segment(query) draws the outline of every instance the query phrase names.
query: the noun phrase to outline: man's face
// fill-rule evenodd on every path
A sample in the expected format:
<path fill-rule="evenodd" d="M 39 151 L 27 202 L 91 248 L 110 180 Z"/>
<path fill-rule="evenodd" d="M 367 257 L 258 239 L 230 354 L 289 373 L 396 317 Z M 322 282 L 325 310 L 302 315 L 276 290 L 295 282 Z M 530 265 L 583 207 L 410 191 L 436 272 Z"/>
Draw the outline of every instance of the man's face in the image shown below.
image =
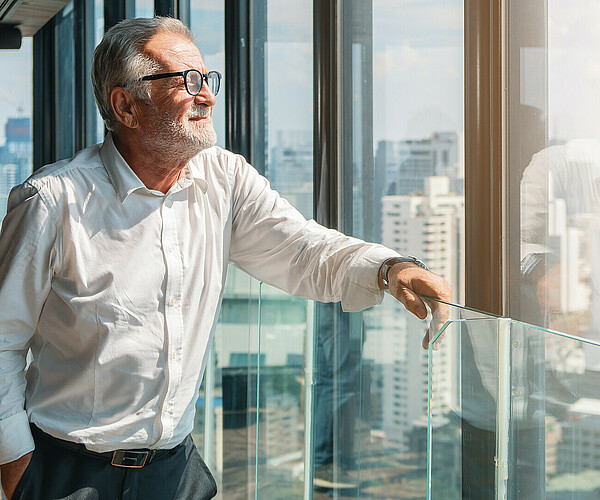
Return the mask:
<path fill-rule="evenodd" d="M 216 142 L 216 134 L 212 122 L 212 110 L 215 103 L 215 97 L 210 91 L 205 81 L 200 93 L 194 97 L 186 91 L 183 76 L 175 76 L 151 82 L 151 99 L 153 104 L 144 106 L 140 124 L 144 131 L 143 141 L 152 149 L 162 148 L 174 157 L 190 158 L 205 148 L 213 146 Z M 199 51 L 193 43 L 178 35 L 159 33 L 152 38 L 145 48 L 146 54 L 161 66 L 160 72 L 172 72 L 198 68 L 203 74 L 207 71 Z"/>

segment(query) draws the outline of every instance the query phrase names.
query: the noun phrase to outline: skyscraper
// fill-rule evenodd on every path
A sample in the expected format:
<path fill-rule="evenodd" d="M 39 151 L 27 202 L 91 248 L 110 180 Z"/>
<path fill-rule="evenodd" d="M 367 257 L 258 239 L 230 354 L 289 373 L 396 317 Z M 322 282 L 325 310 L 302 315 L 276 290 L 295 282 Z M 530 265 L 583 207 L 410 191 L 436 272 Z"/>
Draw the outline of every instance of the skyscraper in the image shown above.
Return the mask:
<path fill-rule="evenodd" d="M 0 147 L 0 219 L 5 217 L 6 212 L 6 204 L 9 193 L 13 186 L 24 181 L 30 174 L 32 170 L 32 147 L 29 116 L 19 118 L 9 118 L 5 126 L 6 142 L 4 146 Z"/>

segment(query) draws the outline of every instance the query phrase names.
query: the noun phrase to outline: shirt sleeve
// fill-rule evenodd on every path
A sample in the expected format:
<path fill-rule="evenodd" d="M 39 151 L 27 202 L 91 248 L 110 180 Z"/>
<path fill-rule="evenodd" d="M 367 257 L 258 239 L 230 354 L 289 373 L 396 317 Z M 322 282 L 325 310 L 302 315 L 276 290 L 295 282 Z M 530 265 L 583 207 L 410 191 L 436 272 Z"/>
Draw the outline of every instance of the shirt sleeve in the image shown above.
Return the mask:
<path fill-rule="evenodd" d="M 0 235 L 0 349 L 0 465 L 15 460 L 34 449 L 34 445 L 25 408 L 25 378 L 26 356 L 31 338 L 35 331 L 43 305 L 49 293 L 57 251 L 57 236 L 58 226 L 39 190 L 27 182 L 12 189 L 8 202 L 8 212 L 2 224 Z"/>
<path fill-rule="evenodd" d="M 295 296 L 325 302 L 341 301 L 342 308 L 346 311 L 358 311 L 383 302 L 383 293 L 378 284 L 378 272 L 383 260 L 400 254 L 384 246 L 365 242 L 359 239 L 346 236 L 337 231 L 325 228 L 312 220 L 308 221 L 286 200 L 270 187 L 269 182 L 241 158 L 237 157 L 233 174 L 233 213 L 230 258 L 235 265 L 261 281 L 277 287 Z"/>

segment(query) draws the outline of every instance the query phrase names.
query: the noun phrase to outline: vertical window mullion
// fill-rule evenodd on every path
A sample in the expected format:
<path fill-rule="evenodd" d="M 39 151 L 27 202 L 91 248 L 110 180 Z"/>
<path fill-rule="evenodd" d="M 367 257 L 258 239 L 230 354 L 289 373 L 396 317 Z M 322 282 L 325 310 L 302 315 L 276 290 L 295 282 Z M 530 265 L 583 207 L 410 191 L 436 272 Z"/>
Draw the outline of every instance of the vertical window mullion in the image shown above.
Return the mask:
<path fill-rule="evenodd" d="M 132 18 L 135 16 L 135 0 L 111 0 L 104 2 L 104 28 L 105 32 L 123 19 Z"/>
<path fill-rule="evenodd" d="M 226 77 L 224 82 L 226 90 L 226 148 L 245 157 L 252 162 L 251 154 L 250 117 L 250 91 L 251 83 L 250 79 L 249 8 L 249 0 L 225 0 L 225 69 Z"/>
<path fill-rule="evenodd" d="M 503 18 L 502 0 L 465 0 L 465 17 L 465 219 L 466 305 L 495 314 L 506 313 L 505 279 L 506 251 L 504 216 L 506 192 L 506 171 L 504 165 L 505 150 L 504 129 L 505 118 L 503 90 L 504 48 L 506 23 Z"/>
<path fill-rule="evenodd" d="M 155 15 L 173 17 L 179 19 L 188 26 L 190 25 L 190 0 L 155 0 L 154 4 L 155 6 Z"/>
<path fill-rule="evenodd" d="M 75 150 L 79 150 L 96 142 L 97 138 L 96 127 L 97 129 L 96 109 L 90 77 L 91 65 L 91 58 L 95 45 L 95 11 L 94 3 L 81 0 L 76 0 L 74 9 L 75 15 L 74 29 L 75 57 Z"/>
<path fill-rule="evenodd" d="M 33 94 L 33 165 L 34 171 L 48 163 L 54 162 L 56 158 L 55 138 L 56 134 L 55 119 L 56 107 L 54 98 L 55 90 L 55 68 L 54 64 L 55 42 L 55 22 L 54 18 L 47 23 L 33 36 L 33 86 L 36 90 Z"/>
<path fill-rule="evenodd" d="M 338 175 L 339 153 L 338 116 L 338 46 L 337 39 L 338 35 L 337 4 L 336 0 L 315 0 L 313 5 L 314 27 L 314 162 L 313 189 L 313 212 L 315 220 L 328 227 L 339 228 L 338 213 Z"/>

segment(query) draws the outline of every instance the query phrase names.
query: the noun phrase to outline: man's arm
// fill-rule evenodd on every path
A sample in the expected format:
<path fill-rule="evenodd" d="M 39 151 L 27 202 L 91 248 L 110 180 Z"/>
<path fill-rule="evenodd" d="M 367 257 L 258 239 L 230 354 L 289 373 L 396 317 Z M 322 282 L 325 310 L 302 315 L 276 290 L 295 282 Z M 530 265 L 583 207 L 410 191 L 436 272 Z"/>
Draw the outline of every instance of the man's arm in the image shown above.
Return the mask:
<path fill-rule="evenodd" d="M 2 224 L 0 235 L 0 355 L 0 462 L 3 487 L 8 495 L 17 483 L 29 461 L 28 455 L 34 447 L 25 406 L 25 376 L 26 356 L 31 338 L 36 329 L 43 305 L 49 293 L 56 255 L 58 219 L 51 215 L 47 205 L 36 188 L 28 183 L 14 188 L 9 198 L 8 212 Z"/>
<path fill-rule="evenodd" d="M 277 287 L 294 296 L 325 302 L 340 302 L 344 311 L 353 312 L 381 303 L 384 293 L 378 286 L 377 273 L 381 262 L 387 258 L 398 254 L 382 245 L 365 242 L 319 225 L 313 220 L 308 221 L 278 193 L 270 188 L 268 181 L 239 157 L 233 172 L 232 215 L 232 232 L 229 258 L 235 265 L 261 281 Z"/>
<path fill-rule="evenodd" d="M 275 286 L 293 295 L 325 302 L 341 301 L 342 308 L 346 311 L 358 311 L 380 303 L 383 299 L 383 289 L 378 272 L 383 261 L 399 254 L 381 245 L 369 243 L 320 226 L 313 221 L 308 221 L 284 199 L 271 189 L 266 180 L 239 157 L 233 173 L 233 228 L 230 253 L 231 260 L 239 267 L 260 280 Z M 413 266 L 405 266 L 407 270 L 391 281 L 392 294 L 404 303 L 411 312 L 420 312 L 422 318 L 426 315 L 425 307 L 418 297 L 414 298 L 409 291 L 434 297 L 449 297 L 449 287 L 443 279 L 422 269 L 416 275 Z M 394 267 L 390 277 L 399 273 L 401 267 Z"/>

